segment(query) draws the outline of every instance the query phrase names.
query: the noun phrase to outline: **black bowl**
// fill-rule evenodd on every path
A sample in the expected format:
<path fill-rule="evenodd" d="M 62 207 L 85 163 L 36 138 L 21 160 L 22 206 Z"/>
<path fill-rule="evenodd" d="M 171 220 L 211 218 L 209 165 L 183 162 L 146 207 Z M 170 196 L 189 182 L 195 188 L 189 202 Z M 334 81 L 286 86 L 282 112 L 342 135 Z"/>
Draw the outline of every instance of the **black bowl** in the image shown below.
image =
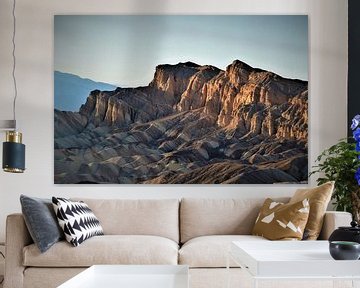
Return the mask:
<path fill-rule="evenodd" d="M 358 260 L 360 256 L 360 244 L 356 242 L 340 241 L 331 241 L 329 247 L 330 253 L 332 257 L 336 260 Z"/>

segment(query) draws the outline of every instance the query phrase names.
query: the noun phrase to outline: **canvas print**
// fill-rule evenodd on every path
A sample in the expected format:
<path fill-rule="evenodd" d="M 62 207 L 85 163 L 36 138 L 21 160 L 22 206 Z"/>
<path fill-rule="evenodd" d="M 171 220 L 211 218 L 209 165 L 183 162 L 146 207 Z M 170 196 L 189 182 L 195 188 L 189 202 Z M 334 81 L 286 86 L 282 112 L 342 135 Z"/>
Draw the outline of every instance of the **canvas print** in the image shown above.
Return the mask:
<path fill-rule="evenodd" d="M 59 15 L 54 18 L 54 183 L 59 184 L 107 184 L 246 184 L 307 183 L 308 173 L 308 17 L 304 15 L 119 15 L 110 16 Z"/>

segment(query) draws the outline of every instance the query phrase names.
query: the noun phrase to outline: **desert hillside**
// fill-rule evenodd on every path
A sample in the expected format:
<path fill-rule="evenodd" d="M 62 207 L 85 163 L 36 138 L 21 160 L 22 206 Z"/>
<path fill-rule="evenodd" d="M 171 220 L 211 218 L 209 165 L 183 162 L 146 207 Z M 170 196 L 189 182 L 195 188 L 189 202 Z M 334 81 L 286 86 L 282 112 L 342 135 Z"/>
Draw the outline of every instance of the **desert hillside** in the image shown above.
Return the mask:
<path fill-rule="evenodd" d="M 160 65 L 156 67 L 154 77 L 149 86 L 133 88 L 118 88 L 112 92 L 92 91 L 78 112 L 68 112 L 55 110 L 55 183 L 94 183 L 195 184 L 225 183 L 229 184 L 298 183 L 307 181 L 308 165 L 307 139 L 308 135 L 308 83 L 304 81 L 284 78 L 271 72 L 253 68 L 237 59 L 223 71 L 213 66 L 202 66 L 189 62 L 172 65 Z"/>

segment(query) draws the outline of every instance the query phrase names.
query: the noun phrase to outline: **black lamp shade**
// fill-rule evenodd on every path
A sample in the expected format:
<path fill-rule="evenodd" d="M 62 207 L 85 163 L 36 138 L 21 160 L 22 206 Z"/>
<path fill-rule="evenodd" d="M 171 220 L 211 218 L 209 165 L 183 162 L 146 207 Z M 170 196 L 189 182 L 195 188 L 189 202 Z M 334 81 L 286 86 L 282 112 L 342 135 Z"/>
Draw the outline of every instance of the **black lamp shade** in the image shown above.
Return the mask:
<path fill-rule="evenodd" d="M 20 173 L 24 172 L 25 168 L 25 145 L 21 143 L 11 142 L 3 142 L 3 167 L 4 171 L 9 172 L 16 173 Z"/>

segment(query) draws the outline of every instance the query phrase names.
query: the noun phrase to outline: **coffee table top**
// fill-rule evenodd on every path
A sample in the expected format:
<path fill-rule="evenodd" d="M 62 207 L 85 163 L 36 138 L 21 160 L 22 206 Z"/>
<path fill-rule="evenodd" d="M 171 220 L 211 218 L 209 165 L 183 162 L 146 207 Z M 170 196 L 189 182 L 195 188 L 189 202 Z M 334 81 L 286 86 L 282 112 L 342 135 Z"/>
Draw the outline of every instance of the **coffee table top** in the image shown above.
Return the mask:
<path fill-rule="evenodd" d="M 230 254 L 239 265 L 247 268 L 250 273 L 256 277 L 278 278 L 295 277 L 353 277 L 360 278 L 360 260 L 333 260 L 329 252 L 329 245 L 328 241 L 263 241 L 259 242 L 249 241 L 237 241 L 232 243 Z"/>
<path fill-rule="evenodd" d="M 100 287 L 113 288 L 117 287 L 126 288 L 188 288 L 188 266 L 182 265 L 94 265 L 62 284 L 57 288 L 96 288 Z"/>

